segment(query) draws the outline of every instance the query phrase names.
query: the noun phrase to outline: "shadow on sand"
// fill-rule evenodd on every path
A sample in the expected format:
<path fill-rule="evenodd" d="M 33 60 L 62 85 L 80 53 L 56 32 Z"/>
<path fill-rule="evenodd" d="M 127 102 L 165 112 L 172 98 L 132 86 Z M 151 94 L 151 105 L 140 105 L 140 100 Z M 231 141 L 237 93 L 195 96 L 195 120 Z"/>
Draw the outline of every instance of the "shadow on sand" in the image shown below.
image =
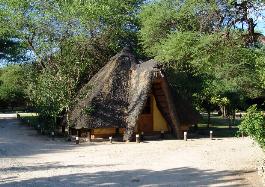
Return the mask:
<path fill-rule="evenodd" d="M 173 169 L 160 171 L 144 170 L 135 170 L 117 171 L 109 172 L 83 173 L 64 175 L 55 176 L 51 177 L 35 178 L 28 180 L 24 180 L 20 181 L 15 178 L 3 178 L 2 181 L 3 182 L 0 186 L 5 186 L 9 187 L 18 186 L 36 187 L 47 186 L 53 187 L 64 186 L 70 187 L 75 186 L 105 186 L 110 187 L 114 186 L 123 187 L 150 186 L 148 187 L 158 186 L 169 187 L 182 186 L 186 187 L 193 186 L 207 186 L 211 185 L 218 186 L 222 186 L 237 187 L 242 186 L 249 185 L 245 179 L 242 178 L 237 174 L 245 172 L 241 171 L 224 171 L 214 172 L 210 170 L 199 170 L 195 168 L 182 167 Z M 58 167 L 55 164 L 54 168 Z M 35 170 L 37 168 L 30 168 Z M 43 168 L 41 166 L 39 169 Z M 53 167 L 51 165 L 49 167 Z"/>

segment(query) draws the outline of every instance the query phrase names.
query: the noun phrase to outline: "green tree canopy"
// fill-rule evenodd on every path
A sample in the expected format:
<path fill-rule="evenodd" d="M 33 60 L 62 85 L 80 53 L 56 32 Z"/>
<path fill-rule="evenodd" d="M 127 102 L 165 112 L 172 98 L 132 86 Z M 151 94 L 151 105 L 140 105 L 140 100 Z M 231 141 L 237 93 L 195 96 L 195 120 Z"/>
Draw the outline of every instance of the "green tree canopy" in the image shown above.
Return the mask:
<path fill-rule="evenodd" d="M 0 22 L 3 26 L 0 30 L 0 34 L 3 33 L 11 35 L 20 41 L 31 54 L 31 59 L 27 62 L 31 65 L 26 66 L 28 87 L 27 92 L 30 99 L 42 116 L 54 119 L 62 113 L 70 108 L 80 88 L 86 82 L 115 54 L 126 45 L 130 45 L 138 49 L 138 41 L 136 32 L 138 29 L 138 19 L 136 15 L 139 7 L 143 1 L 139 0 L 120 1 L 108 0 L 60 1 L 62 0 L 40 1 L 30 0 L 26 1 L 22 0 L 17 1 L 13 0 L 8 1 L 0 0 Z"/>
<path fill-rule="evenodd" d="M 10 65 L 8 66 L 0 69 L 0 97 L 1 105 L 4 107 L 11 106 L 11 107 L 24 105 L 24 107 L 26 103 L 25 84 L 24 71 L 22 67 L 19 65 Z"/>
<path fill-rule="evenodd" d="M 253 98 L 265 95 L 264 89 L 261 84 L 264 70 L 264 54 L 261 49 L 258 38 L 261 35 L 255 32 L 255 22 L 254 17 L 260 13 L 259 5 L 262 1 L 242 1 L 241 3 L 234 1 L 223 1 L 187 0 L 183 1 L 173 0 L 158 0 L 150 3 L 144 6 L 140 15 L 141 27 L 139 35 L 141 36 L 143 46 L 147 55 L 160 61 L 169 75 L 170 79 L 171 85 L 182 94 L 190 97 L 193 96 L 203 99 L 199 102 L 205 106 L 205 99 L 207 99 L 209 104 L 212 97 L 225 97 L 231 100 L 231 105 L 237 102 L 232 102 L 236 97 L 233 93 L 238 93 L 243 97 L 248 97 Z M 250 9 L 252 13 L 249 13 Z M 233 107 L 239 107 L 234 105 Z"/>

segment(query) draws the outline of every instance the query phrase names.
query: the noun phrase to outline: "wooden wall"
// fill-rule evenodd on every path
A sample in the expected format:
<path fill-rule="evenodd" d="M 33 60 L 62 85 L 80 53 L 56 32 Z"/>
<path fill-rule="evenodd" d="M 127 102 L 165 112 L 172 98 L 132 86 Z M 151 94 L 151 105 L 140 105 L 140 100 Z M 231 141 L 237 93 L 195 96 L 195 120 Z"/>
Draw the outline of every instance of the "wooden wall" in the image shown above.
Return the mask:
<path fill-rule="evenodd" d="M 108 138 L 110 136 L 115 136 L 116 134 L 116 128 L 98 128 L 96 129 L 92 129 L 91 134 L 95 136 L 92 137 L 97 138 Z M 119 134 L 122 135 L 124 134 L 125 129 L 123 128 L 119 128 Z"/>
<path fill-rule="evenodd" d="M 154 96 L 152 96 L 153 104 L 153 131 L 164 131 L 164 132 L 168 131 L 168 125 L 165 119 L 162 115 L 157 106 L 156 101 Z"/>

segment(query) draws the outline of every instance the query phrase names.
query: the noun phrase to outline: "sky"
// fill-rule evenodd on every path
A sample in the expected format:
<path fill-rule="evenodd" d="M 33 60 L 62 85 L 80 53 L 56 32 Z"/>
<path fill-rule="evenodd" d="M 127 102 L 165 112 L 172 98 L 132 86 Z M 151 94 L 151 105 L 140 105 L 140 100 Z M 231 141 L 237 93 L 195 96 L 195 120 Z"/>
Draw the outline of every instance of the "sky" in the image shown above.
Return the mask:
<path fill-rule="evenodd" d="M 265 15 L 265 11 L 263 11 L 262 16 L 263 17 L 258 18 L 257 21 L 256 31 L 260 31 L 264 36 L 265 34 L 265 18 L 264 20 Z"/>

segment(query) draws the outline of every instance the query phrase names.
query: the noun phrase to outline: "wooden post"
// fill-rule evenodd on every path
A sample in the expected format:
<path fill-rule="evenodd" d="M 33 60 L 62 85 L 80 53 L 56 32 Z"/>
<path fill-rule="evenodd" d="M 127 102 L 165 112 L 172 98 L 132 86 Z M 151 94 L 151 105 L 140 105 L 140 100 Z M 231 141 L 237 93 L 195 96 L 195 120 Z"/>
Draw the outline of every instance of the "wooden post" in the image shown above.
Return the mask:
<path fill-rule="evenodd" d="M 140 143 L 140 139 L 139 134 L 136 134 L 136 143 Z"/>
<path fill-rule="evenodd" d="M 71 142 L 72 138 L 71 140 L 72 129 L 68 126 L 68 132 L 67 141 Z"/>
<path fill-rule="evenodd" d="M 162 129 L 160 136 L 161 139 L 164 139 L 164 131 Z"/>
<path fill-rule="evenodd" d="M 213 137 L 213 131 L 210 131 L 210 138 L 212 141 Z"/>
<path fill-rule="evenodd" d="M 62 134 L 65 135 L 66 129 L 64 124 L 62 127 Z"/>
<path fill-rule="evenodd" d="M 142 130 L 141 135 L 141 141 L 144 141 L 144 132 Z"/>
<path fill-rule="evenodd" d="M 115 128 L 115 136 L 118 137 L 120 133 L 119 132 L 119 128 Z"/>
<path fill-rule="evenodd" d="M 242 138 L 244 138 L 244 133 L 242 131 L 241 136 L 242 134 Z"/>
<path fill-rule="evenodd" d="M 112 145 L 112 136 L 111 137 L 110 135 L 109 140 Z"/>
<path fill-rule="evenodd" d="M 91 131 L 90 129 L 87 133 L 88 142 L 91 142 Z"/>
<path fill-rule="evenodd" d="M 41 129 L 39 123 L 37 127 L 37 132 L 41 134 Z"/>
<path fill-rule="evenodd" d="M 187 132 L 184 132 L 184 141 L 187 141 Z"/>
<path fill-rule="evenodd" d="M 55 135 L 53 131 L 51 133 L 52 140 L 54 140 L 54 137 Z"/>
<path fill-rule="evenodd" d="M 79 138 L 80 137 L 76 136 L 76 144 L 79 144 Z"/>

